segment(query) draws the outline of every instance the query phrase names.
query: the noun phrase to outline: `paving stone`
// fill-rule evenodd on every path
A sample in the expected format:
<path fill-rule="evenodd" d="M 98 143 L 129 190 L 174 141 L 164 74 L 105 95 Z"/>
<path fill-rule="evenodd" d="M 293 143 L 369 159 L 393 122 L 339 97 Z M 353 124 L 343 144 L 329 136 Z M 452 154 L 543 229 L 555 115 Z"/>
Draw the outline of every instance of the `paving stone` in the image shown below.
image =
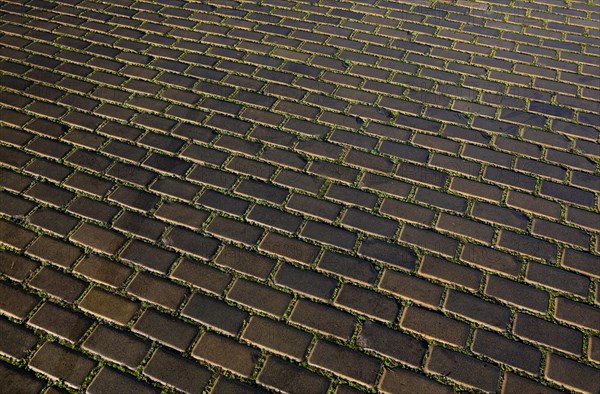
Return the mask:
<path fill-rule="evenodd" d="M 417 367 L 419 366 L 425 354 L 427 345 L 423 342 L 403 333 L 387 328 L 379 324 L 365 321 L 357 338 L 357 343 L 362 349 L 373 351 L 382 355 L 393 359 L 402 363 Z"/>
<path fill-rule="evenodd" d="M 313 349 L 308 361 L 311 364 L 319 367 L 339 374 L 351 380 L 370 386 L 374 386 L 380 367 L 380 362 L 376 359 L 355 351 L 330 342 L 319 340 Z"/>
<path fill-rule="evenodd" d="M 257 379 L 257 381 L 266 386 L 285 392 L 297 394 L 309 392 L 312 393 L 326 393 L 330 385 L 330 381 L 326 378 L 277 358 L 273 356 L 269 356 Z"/>
<path fill-rule="evenodd" d="M 46 382 L 38 378 L 31 372 L 16 368 L 5 362 L 0 362 L 0 379 L 4 382 L 3 389 L 9 392 L 17 392 L 25 394 L 30 394 L 39 393 L 42 388 L 46 385 Z"/>
<path fill-rule="evenodd" d="M 274 282 L 281 286 L 286 287 L 306 296 L 313 297 L 326 301 L 330 299 L 338 283 L 336 280 L 314 272 L 313 271 L 301 269 L 289 264 L 284 263 L 280 265 L 274 278 Z"/>
<path fill-rule="evenodd" d="M 247 377 L 251 375 L 256 363 L 260 357 L 260 353 L 256 350 L 250 347 L 241 344 L 232 339 L 215 334 L 206 332 L 201 338 L 192 352 L 193 356 L 224 368 L 240 375 Z"/>
<path fill-rule="evenodd" d="M 253 316 L 250 320 L 248 325 L 244 331 L 242 337 L 256 346 L 262 347 L 279 354 L 301 361 L 312 339 L 312 336 L 304 332 L 273 320 L 257 316 Z"/>
<path fill-rule="evenodd" d="M 0 244 L 17 249 L 22 249 L 29 244 L 32 240 L 36 238 L 35 233 L 25 229 L 5 220 L 0 220 Z"/>
<path fill-rule="evenodd" d="M 218 246 L 218 242 L 214 239 L 203 236 L 189 230 L 178 227 L 174 227 L 167 235 L 163 237 L 163 243 L 185 253 L 187 253 L 197 257 L 207 259 L 214 255 Z"/>
<path fill-rule="evenodd" d="M 355 258 L 326 250 L 322 255 L 317 266 L 321 269 L 325 271 L 334 273 L 346 278 L 367 284 L 371 284 L 377 279 L 378 272 L 371 263 L 365 260 Z"/>
<path fill-rule="evenodd" d="M 416 261 L 416 257 L 414 253 L 408 249 L 397 245 L 371 238 L 363 240 L 357 254 L 364 257 L 373 259 L 407 270 L 411 270 L 414 268 Z"/>
<path fill-rule="evenodd" d="M 178 354 L 162 349 L 158 349 L 153 355 L 149 362 L 144 369 L 144 374 L 163 383 L 173 386 L 178 389 L 187 393 L 202 393 L 212 375 L 210 371 L 200 364 L 181 358 Z"/>
<path fill-rule="evenodd" d="M 228 379 L 222 376 L 220 376 L 213 387 L 211 394 L 225 394 L 233 392 L 243 394 L 257 394 L 267 392 L 259 388 L 250 386 L 235 380 Z"/>
<path fill-rule="evenodd" d="M 137 380 L 132 376 L 117 372 L 116 370 L 107 367 L 103 367 L 91 383 L 87 390 L 89 392 L 93 394 L 98 394 L 120 392 L 134 392 L 144 394 L 158 393 L 159 391 L 148 384 Z"/>
<path fill-rule="evenodd" d="M 82 345 L 85 349 L 117 363 L 123 364 L 130 368 L 134 369 L 141 364 L 142 360 L 144 359 L 150 348 L 150 343 L 143 341 L 128 333 L 120 331 L 104 325 L 98 325 L 95 329 Z"/>
<path fill-rule="evenodd" d="M 241 329 L 242 325 L 248 314 L 245 312 L 229 305 L 222 301 L 198 293 L 193 295 L 189 302 L 186 305 L 182 312 L 183 315 L 218 330 L 234 335 Z"/>
<path fill-rule="evenodd" d="M 419 270 L 419 273 L 449 283 L 458 284 L 466 287 L 472 290 L 478 290 L 483 276 L 480 271 L 439 258 L 427 255 L 422 260 Z"/>
<path fill-rule="evenodd" d="M 6 283 L 0 283 L 0 289 L 2 292 L 3 296 L 0 300 L 0 312 L 9 317 L 22 320 L 34 309 L 39 302 L 39 297 L 25 292 L 24 290 L 20 289 Z"/>
<path fill-rule="evenodd" d="M 546 368 L 546 376 L 550 380 L 573 389 L 588 392 L 595 392 L 600 388 L 598 382 L 599 374 L 597 370 L 551 353 L 548 356 Z"/>
<path fill-rule="evenodd" d="M 399 311 L 399 305 L 392 299 L 356 286 L 344 284 L 338 293 L 336 298 L 335 303 L 341 306 L 369 316 L 379 320 L 393 322 Z"/>
<path fill-rule="evenodd" d="M 25 359 L 38 342 L 38 337 L 31 331 L 4 318 L 0 318 L 0 329 L 3 333 L 0 339 L 0 353 L 6 356 L 12 357 L 16 359 Z"/>
<path fill-rule="evenodd" d="M 126 289 L 127 292 L 143 300 L 157 304 L 167 309 L 173 310 L 177 310 L 187 294 L 187 290 L 183 287 L 148 273 L 139 272 L 129 284 Z"/>
<path fill-rule="evenodd" d="M 36 353 L 30 362 L 30 366 L 35 370 L 45 373 L 54 379 L 62 379 L 69 385 L 75 388 L 79 388 L 86 377 L 92 370 L 96 366 L 95 362 L 67 348 L 52 342 L 46 342 Z"/>
<path fill-rule="evenodd" d="M 44 266 L 29 282 L 29 285 L 34 288 L 38 289 L 63 301 L 68 303 L 72 303 L 77 300 L 87 287 L 88 283 L 72 277 L 61 272 Z"/>
<path fill-rule="evenodd" d="M 82 244 L 95 250 L 96 251 L 108 254 L 114 254 L 121 247 L 125 240 L 125 238 L 118 234 L 89 223 L 84 223 L 69 237 L 74 241 Z"/>
<path fill-rule="evenodd" d="M 237 221 L 222 216 L 218 216 L 214 218 L 206 229 L 207 232 L 221 238 L 242 243 L 246 245 L 251 246 L 255 244 L 264 232 L 261 228 Z"/>
<path fill-rule="evenodd" d="M 205 264 L 200 264 L 187 259 L 183 259 L 172 273 L 171 276 L 175 278 L 191 284 L 194 286 L 215 294 L 221 294 L 231 280 L 231 276 L 228 274 Z"/>
<path fill-rule="evenodd" d="M 439 347 L 434 347 L 432 351 L 425 370 L 440 374 L 445 374 L 452 380 L 470 387 L 486 391 L 496 392 L 500 375 L 500 370 L 494 365 L 484 362 L 478 360 L 468 356 Z"/>
<path fill-rule="evenodd" d="M 22 282 L 29 277 L 30 274 L 39 267 L 39 263 L 24 257 L 12 253 L 7 251 L 0 251 L 0 273 L 13 280 L 18 282 Z"/>
<path fill-rule="evenodd" d="M 515 374 L 510 373 L 506 373 L 503 386 L 503 392 L 510 393 L 527 392 L 531 392 L 532 390 L 541 394 L 556 394 L 560 392 L 560 391 L 551 388 L 538 383 L 532 380 L 527 379 Z"/>
<path fill-rule="evenodd" d="M 121 296 L 108 292 L 97 287 L 94 287 L 79 304 L 80 308 L 106 319 L 117 324 L 126 325 L 136 313 L 139 307 L 135 302 Z"/>
<path fill-rule="evenodd" d="M 513 330 L 515 334 L 531 341 L 539 343 L 567 352 L 576 356 L 581 355 L 583 342 L 583 338 L 581 332 L 540 319 L 520 312 L 516 317 Z"/>
<path fill-rule="evenodd" d="M 599 302 L 598 187 L 598 37 L 595 6 L 579 2 L 534 4 L 502 0 L 486 5 L 476 2 L 400 4 L 390 1 L 184 4 L 180 2 L 103 4 L 96 2 L 13 2 L 4 6 L 0 51 L 1 87 L 0 246 L 0 312 L 22 333 L 30 330 L 77 346 L 83 334 L 66 328 L 76 309 L 114 323 L 116 336 L 154 344 L 148 365 L 133 373 L 142 356 L 115 369 L 104 363 L 125 359 L 118 345 L 92 331 L 82 338 L 99 342 L 92 364 L 103 363 L 93 374 L 59 384 L 68 368 L 47 369 L 23 365 L 23 372 L 0 362 L 0 380 L 10 380 L 9 391 L 61 393 L 68 389 L 99 392 L 165 391 L 354 393 L 365 389 L 387 392 L 501 391 L 506 392 L 596 392 L 597 310 Z M 58 300 L 63 312 L 41 319 Z M 425 349 L 421 337 L 444 344 Z M 314 351 L 305 341 L 318 333 Z M 73 360 L 86 357 L 65 348 Z M 324 338 L 335 338 L 336 345 L 324 345 Z"/>
<path fill-rule="evenodd" d="M 541 352 L 537 349 L 519 342 L 513 341 L 503 336 L 495 334 L 480 329 L 476 329 L 472 349 L 475 353 L 484 355 L 494 360 L 534 374 L 538 373 L 541 366 L 542 356 Z"/>
<path fill-rule="evenodd" d="M 490 275 L 485 289 L 485 293 L 490 296 L 494 297 L 514 305 L 533 311 L 545 313 L 548 309 L 549 295 L 548 293 L 531 286 L 497 276 Z"/>
<path fill-rule="evenodd" d="M 198 330 L 193 326 L 170 316 L 150 308 L 147 308 L 144 313 L 137 321 L 133 327 L 134 331 L 147 336 L 157 341 L 180 351 L 185 351 L 189 345 L 196 336 Z"/>
<path fill-rule="evenodd" d="M 452 388 L 438 383 L 420 375 L 405 369 L 399 368 L 386 369 L 380 384 L 379 388 L 382 392 L 394 394 L 422 392 L 432 393 L 449 393 L 453 392 Z"/>
<path fill-rule="evenodd" d="M 239 278 L 228 292 L 228 298 L 239 303 L 277 317 L 281 317 L 286 311 L 293 297 L 288 294 L 263 285 L 258 283 Z"/>
<path fill-rule="evenodd" d="M 447 295 L 444 308 L 448 311 L 450 311 L 464 317 L 469 320 L 473 320 L 497 329 L 502 330 L 506 328 L 511 318 L 511 313 L 509 309 L 502 306 L 485 301 L 475 296 L 469 295 L 465 293 L 453 290 L 450 290 Z"/>
<path fill-rule="evenodd" d="M 353 316 L 347 313 L 335 309 L 329 306 L 302 299 L 300 299 L 296 304 L 290 316 L 290 321 L 320 332 L 326 335 L 331 335 L 341 339 L 349 339 L 355 328 L 355 320 Z"/>

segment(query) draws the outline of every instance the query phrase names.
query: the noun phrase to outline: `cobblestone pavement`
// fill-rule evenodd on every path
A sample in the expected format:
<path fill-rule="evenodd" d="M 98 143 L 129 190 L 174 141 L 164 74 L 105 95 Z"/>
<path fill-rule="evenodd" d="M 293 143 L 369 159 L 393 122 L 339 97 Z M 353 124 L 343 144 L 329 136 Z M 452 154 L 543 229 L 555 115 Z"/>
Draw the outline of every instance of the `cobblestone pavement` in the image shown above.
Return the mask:
<path fill-rule="evenodd" d="M 0 393 L 87 391 L 94 393 L 208 392 L 213 393 L 281 392 L 350 394 L 355 392 L 428 393 L 463 391 L 517 393 L 600 392 L 600 215 L 599 211 L 600 5 L 597 0 L 474 1 L 376 0 L 117 0 L 9 0 L 0 4 L 1 125 Z"/>

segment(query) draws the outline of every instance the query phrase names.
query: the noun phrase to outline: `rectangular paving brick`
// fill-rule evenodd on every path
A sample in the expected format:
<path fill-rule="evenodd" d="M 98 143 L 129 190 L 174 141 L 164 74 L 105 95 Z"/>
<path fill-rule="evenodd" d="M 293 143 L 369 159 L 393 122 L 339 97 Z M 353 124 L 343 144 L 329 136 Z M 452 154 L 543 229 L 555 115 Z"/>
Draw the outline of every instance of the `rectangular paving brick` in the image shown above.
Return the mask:
<path fill-rule="evenodd" d="M 35 370 L 45 373 L 54 379 L 63 379 L 68 385 L 78 389 L 95 366 L 97 363 L 72 350 L 52 342 L 46 342 L 35 354 L 29 365 Z"/>
<path fill-rule="evenodd" d="M 308 361 L 311 364 L 338 374 L 345 377 L 350 380 L 369 386 L 373 386 L 376 381 L 381 363 L 376 359 L 355 351 L 330 342 L 319 340 L 313 349 Z"/>
<path fill-rule="evenodd" d="M 431 311 L 421 308 L 415 306 L 411 306 L 405 310 L 402 320 L 401 326 L 409 330 L 422 334 L 426 336 L 445 343 L 460 347 L 465 345 L 469 334 L 469 326 L 456 320 L 446 317 L 440 313 Z"/>
<path fill-rule="evenodd" d="M 113 369 L 107 367 L 103 367 L 88 387 L 88 391 L 93 394 L 95 393 L 110 392 L 134 392 L 142 394 L 149 394 L 158 393 L 159 391 L 148 384 L 137 380 L 133 377 L 126 374 L 120 373 Z"/>
<path fill-rule="evenodd" d="M 399 310 L 399 306 L 395 300 L 353 285 L 344 284 L 339 291 L 335 300 L 336 304 L 343 307 L 379 320 L 393 322 L 398 314 Z"/>
<path fill-rule="evenodd" d="M 164 313 L 159 312 L 148 307 L 136 322 L 132 329 L 134 331 L 149 337 L 154 340 L 171 347 L 180 351 L 185 351 L 196 336 L 198 331 L 196 327 L 175 318 Z"/>
<path fill-rule="evenodd" d="M 469 320 L 473 320 L 494 328 L 501 330 L 506 328 L 511 318 L 511 313 L 509 309 L 503 306 L 485 301 L 475 296 L 453 290 L 448 291 L 444 307 L 448 311 L 450 311 L 464 317 Z"/>
<path fill-rule="evenodd" d="M 77 343 L 84 335 L 94 322 L 92 320 L 83 315 L 49 302 L 46 302 L 29 320 L 29 324 L 35 327 L 40 328 L 72 343 Z"/>
<path fill-rule="evenodd" d="M 205 367 L 195 362 L 181 358 L 178 354 L 162 349 L 158 349 L 153 355 L 149 362 L 144 369 L 144 374 L 154 379 L 169 385 L 171 385 L 178 389 L 187 393 L 201 393 L 211 378 L 211 372 Z"/>
<path fill-rule="evenodd" d="M 430 355 L 426 366 L 426 370 L 435 373 L 446 375 L 450 379 L 466 386 L 485 391 L 496 392 L 500 376 L 500 369 L 493 365 L 456 352 L 439 347 L 434 347 Z"/>
<path fill-rule="evenodd" d="M 331 384 L 329 380 L 308 370 L 294 365 L 273 356 L 269 356 L 257 379 L 258 382 L 268 387 L 295 394 L 301 394 L 308 391 L 312 393 L 326 393 Z"/>
<path fill-rule="evenodd" d="M 0 318 L 0 328 L 4 334 L 0 338 L 0 354 L 21 360 L 26 358 L 30 351 L 35 347 L 38 342 L 38 338 L 32 331 L 25 328 L 4 318 Z"/>
<path fill-rule="evenodd" d="M 143 360 L 150 349 L 151 345 L 148 341 L 144 341 L 128 333 L 111 328 L 100 324 L 86 340 L 83 345 L 83 348 L 99 355 L 107 359 L 127 366 L 130 368 L 135 368 L 140 365 Z"/>
<path fill-rule="evenodd" d="M 254 308 L 271 315 L 279 317 L 283 316 L 293 298 L 288 294 L 255 282 L 253 282 L 240 278 L 234 283 L 233 287 L 229 290 L 227 298 L 247 306 Z"/>
<path fill-rule="evenodd" d="M 183 315 L 218 330 L 234 335 L 241 329 L 243 323 L 247 316 L 247 313 L 229 305 L 223 301 L 221 301 L 198 293 L 193 295 L 182 311 Z"/>
<path fill-rule="evenodd" d="M 40 300 L 38 296 L 28 293 L 21 289 L 6 283 L 0 283 L 0 289 L 3 295 L 0 299 L 0 312 L 6 316 L 22 320 L 36 307 Z"/>
<path fill-rule="evenodd" d="M 246 377 L 250 376 L 260 355 L 258 351 L 245 345 L 241 344 L 234 340 L 220 335 L 206 332 L 201 338 L 193 350 L 191 355 Z"/>
<path fill-rule="evenodd" d="M 427 345 L 422 341 L 395 330 L 389 329 L 379 324 L 365 321 L 357 338 L 357 343 L 362 349 L 370 350 L 403 363 L 416 367 L 418 367 L 425 354 Z"/>
<path fill-rule="evenodd" d="M 356 320 L 352 315 L 323 304 L 317 303 L 304 299 L 300 299 L 296 304 L 290 316 L 290 321 L 295 323 L 320 332 L 326 335 L 331 335 L 341 339 L 349 339 L 354 332 Z"/>
<path fill-rule="evenodd" d="M 583 343 L 582 333 L 567 327 L 554 324 L 548 321 L 525 314 L 519 313 L 516 317 L 513 330 L 516 335 L 534 342 L 542 344 L 572 354 L 576 356 L 581 355 Z"/>
<path fill-rule="evenodd" d="M 294 359 L 298 361 L 302 360 L 308 347 L 313 337 L 309 334 L 273 320 L 257 316 L 253 316 L 250 320 L 248 325 L 244 331 L 242 337 L 253 344 L 271 351 Z"/>
<path fill-rule="evenodd" d="M 412 392 L 435 393 L 449 393 L 453 392 L 452 388 L 440 384 L 423 376 L 400 367 L 386 370 L 378 388 L 386 393 L 400 392 L 404 392 L 408 393 Z"/>
<path fill-rule="evenodd" d="M 183 287 L 148 273 L 140 272 L 133 279 L 126 288 L 127 292 L 143 300 L 157 304 L 167 309 L 173 310 L 177 310 L 179 306 L 187 295 L 187 290 Z"/>
<path fill-rule="evenodd" d="M 90 290 L 79 304 L 80 308 L 115 323 L 122 325 L 126 325 L 140 308 L 138 304 L 122 296 L 108 292 L 98 287 L 95 287 Z"/>
<path fill-rule="evenodd" d="M 338 284 L 337 280 L 318 273 L 293 266 L 289 264 L 282 263 L 274 277 L 274 282 L 279 285 L 293 290 L 301 294 L 327 301 L 331 298 Z"/>

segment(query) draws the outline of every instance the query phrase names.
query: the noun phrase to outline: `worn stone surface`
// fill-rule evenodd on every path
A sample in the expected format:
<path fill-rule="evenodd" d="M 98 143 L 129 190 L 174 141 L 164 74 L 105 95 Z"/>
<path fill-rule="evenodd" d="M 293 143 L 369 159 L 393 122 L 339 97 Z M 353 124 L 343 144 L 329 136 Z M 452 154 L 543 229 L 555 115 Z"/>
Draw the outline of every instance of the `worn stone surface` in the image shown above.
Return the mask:
<path fill-rule="evenodd" d="M 600 28 L 600 4 L 595 0 L 443 0 L 136 1 L 8 0 L 0 4 L 0 342 L 0 392 L 149 392 L 231 393 L 244 392 L 333 393 L 562 392 L 599 392 L 600 350 Z"/>

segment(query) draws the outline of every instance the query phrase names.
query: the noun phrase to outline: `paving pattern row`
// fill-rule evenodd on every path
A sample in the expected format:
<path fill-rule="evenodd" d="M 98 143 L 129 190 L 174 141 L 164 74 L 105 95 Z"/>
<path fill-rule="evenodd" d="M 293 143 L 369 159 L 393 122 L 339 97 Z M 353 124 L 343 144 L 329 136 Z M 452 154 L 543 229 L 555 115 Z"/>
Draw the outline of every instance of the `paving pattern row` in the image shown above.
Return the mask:
<path fill-rule="evenodd" d="M 0 391 L 15 393 L 140 393 L 165 392 L 250 393 L 263 392 L 351 394 L 357 392 L 415 393 L 484 392 L 523 393 L 600 392 L 600 114 L 600 4 L 596 1 L 257 0 L 115 0 L 7 0 L 0 5 L 0 348 Z"/>

